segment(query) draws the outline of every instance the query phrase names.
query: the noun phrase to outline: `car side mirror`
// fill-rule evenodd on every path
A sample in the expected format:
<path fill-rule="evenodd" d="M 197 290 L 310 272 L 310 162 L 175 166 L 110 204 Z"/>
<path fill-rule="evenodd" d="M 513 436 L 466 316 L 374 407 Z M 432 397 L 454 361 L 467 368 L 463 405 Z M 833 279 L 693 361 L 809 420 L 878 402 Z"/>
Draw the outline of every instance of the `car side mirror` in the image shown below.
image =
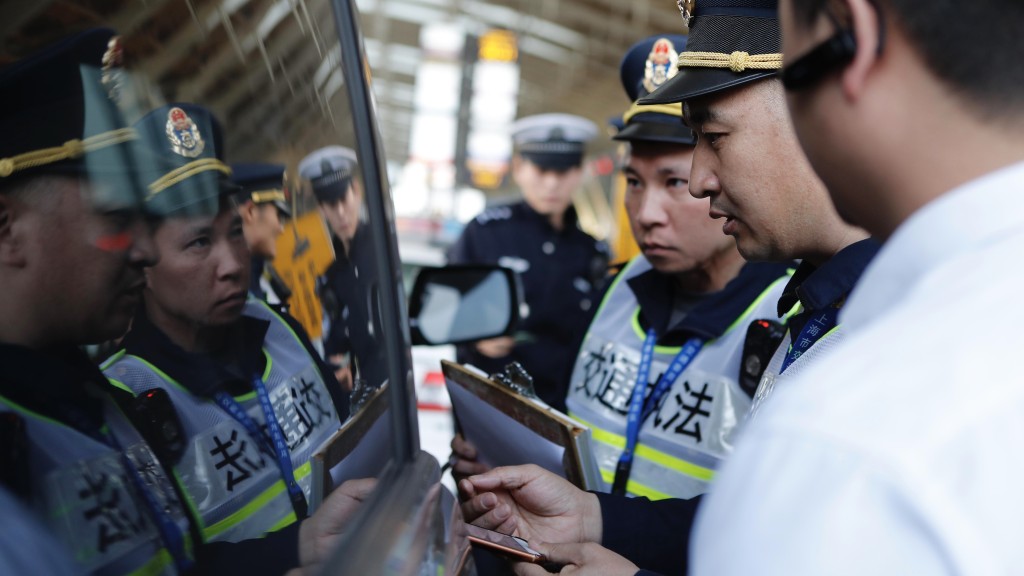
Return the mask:
<path fill-rule="evenodd" d="M 486 265 L 452 265 L 444 267 L 424 267 L 419 271 L 409 300 L 410 332 L 414 345 L 456 344 L 512 334 L 519 320 L 520 292 L 515 274 L 511 269 Z"/>

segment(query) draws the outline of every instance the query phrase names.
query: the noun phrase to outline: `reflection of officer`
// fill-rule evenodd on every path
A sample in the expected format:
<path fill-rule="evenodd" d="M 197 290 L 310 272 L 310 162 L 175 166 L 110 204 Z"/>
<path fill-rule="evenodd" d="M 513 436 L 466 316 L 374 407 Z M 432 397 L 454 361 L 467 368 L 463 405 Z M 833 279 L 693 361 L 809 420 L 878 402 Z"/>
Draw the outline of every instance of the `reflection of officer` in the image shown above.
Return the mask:
<path fill-rule="evenodd" d="M 128 574 L 160 567 L 168 573 L 191 564 L 186 516 L 154 454 L 126 418 L 121 394 L 111 394 L 102 374 L 76 346 L 119 337 L 127 328 L 141 296 L 145 267 L 154 264 L 158 255 L 140 210 L 146 187 L 133 153 L 136 136 L 122 120 L 102 80 L 101 62 L 113 32 L 93 29 L 0 71 L 0 178 L 0 358 L 0 477 L 39 516 L 55 539 L 66 547 L 81 573 Z M 43 545 L 6 533 L 3 541 L 38 550 Z M 47 572 L 45 558 L 33 572 Z"/>
<path fill-rule="evenodd" d="M 324 345 L 325 356 L 333 366 L 342 385 L 352 387 L 356 378 L 373 388 L 380 386 L 386 377 L 383 352 L 377 344 L 377 321 L 379 313 L 372 291 L 377 277 L 368 225 L 363 225 L 363 192 L 355 173 L 358 168 L 355 153 L 350 149 L 339 146 L 329 146 L 310 153 L 299 164 L 300 177 L 309 182 L 321 211 L 332 233 L 335 259 L 324 275 L 321 295 L 328 323 Z"/>
<path fill-rule="evenodd" d="M 337 430 L 347 414 L 344 396 L 308 341 L 299 323 L 248 293 L 249 256 L 239 214 L 229 196 L 238 192 L 227 175 L 219 123 L 203 107 L 176 103 L 150 112 L 136 126 L 141 138 L 162 149 L 161 159 L 167 161 L 166 174 L 150 184 L 149 205 L 161 207 L 167 217 L 154 232 L 162 260 L 148 269 L 144 303 L 118 353 L 103 367 L 109 379 L 145 399 L 154 388 L 165 392 L 184 427 L 180 451 L 172 457 L 174 475 L 203 542 L 235 542 L 276 532 L 265 550 L 295 558 L 297 527 L 282 535 L 276 531 L 305 518 L 311 483 L 310 459 L 315 449 Z"/>
<path fill-rule="evenodd" d="M 521 322 L 515 338 L 498 338 L 459 348 L 459 361 L 473 364 L 489 372 L 499 371 L 510 361 L 520 361 L 533 377 L 539 397 L 555 407 L 564 409 L 565 388 L 575 350 L 571 350 L 572 335 L 585 321 L 594 299 L 593 285 L 603 274 L 607 260 L 606 247 L 579 228 L 571 197 L 583 177 L 582 166 L 585 143 L 596 135 L 596 127 L 586 119 L 566 114 L 547 114 L 524 118 L 516 122 L 513 135 L 518 154 L 513 158 L 512 177 L 523 193 L 523 202 L 487 209 L 467 225 L 461 237 L 448 253 L 449 263 L 489 263 L 508 267 L 520 274 L 529 313 Z"/>
<path fill-rule="evenodd" d="M 231 165 L 233 182 L 241 188 L 241 192 L 236 199 L 246 241 L 252 256 L 252 267 L 250 273 L 250 291 L 259 298 L 266 300 L 270 303 L 286 305 L 291 293 L 269 262 L 275 258 L 277 250 L 276 238 L 284 231 L 283 222 L 291 216 L 284 188 L 284 166 L 273 164 L 236 164 Z"/>
<path fill-rule="evenodd" d="M 708 215 L 708 202 L 691 197 L 687 190 L 695 136 L 681 121 L 681 106 L 647 107 L 633 104 L 623 117 L 624 126 L 615 138 L 630 145 L 623 170 L 627 181 L 625 204 L 633 234 L 644 254 L 631 260 L 611 284 L 584 339 L 572 377 L 567 403 L 571 414 L 602 433 L 595 435 L 595 453 L 608 491 L 659 499 L 669 497 L 690 498 L 705 491 L 716 466 L 731 452 L 737 427 L 749 409 L 752 390 L 746 392 L 739 384 L 741 354 L 750 320 L 775 316 L 775 306 L 787 278 L 788 264 L 745 264 L 734 243 Z M 621 79 L 632 102 L 656 89 L 675 73 L 676 52 L 685 49 L 685 36 L 659 36 L 635 44 L 622 61 Z M 634 405 L 639 418 L 626 418 Z M 642 353 L 650 345 L 650 357 Z"/>

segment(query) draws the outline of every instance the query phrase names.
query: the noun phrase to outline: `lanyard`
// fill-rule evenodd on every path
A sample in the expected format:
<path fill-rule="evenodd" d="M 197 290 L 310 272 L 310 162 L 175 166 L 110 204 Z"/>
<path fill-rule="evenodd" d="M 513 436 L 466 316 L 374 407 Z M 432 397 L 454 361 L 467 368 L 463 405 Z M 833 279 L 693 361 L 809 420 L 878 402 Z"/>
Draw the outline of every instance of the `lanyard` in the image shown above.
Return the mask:
<path fill-rule="evenodd" d="M 259 442 L 262 447 L 274 456 L 281 474 L 284 480 L 296 515 L 300 520 L 306 516 L 308 508 L 304 494 L 296 482 L 290 452 L 270 401 L 265 385 L 259 376 L 253 376 L 252 383 L 258 397 L 260 404 L 272 442 L 272 446 L 267 446 L 266 438 L 259 427 L 238 403 L 230 395 L 222 391 L 215 393 L 214 398 L 223 409 L 247 429 L 250 435 Z"/>
<path fill-rule="evenodd" d="M 157 501 L 156 497 L 146 484 L 135 464 L 112 434 L 100 431 L 100 434 L 105 444 L 120 453 L 123 464 L 130 478 L 138 493 L 142 495 L 148 509 L 155 521 L 162 540 L 173 558 L 179 573 L 184 573 L 192 567 L 193 563 L 186 552 L 183 532 L 164 507 Z"/>
<path fill-rule="evenodd" d="M 828 306 L 823 310 L 811 314 L 798 336 L 790 345 L 780 370 L 781 375 L 793 362 L 808 350 L 822 337 L 829 331 L 836 326 L 839 310 L 834 306 Z"/>
<path fill-rule="evenodd" d="M 638 370 L 637 379 L 631 394 L 631 399 L 627 418 L 626 445 L 617 465 L 612 490 L 613 494 L 624 495 L 631 470 L 635 450 L 641 425 L 654 410 L 661 399 L 679 376 L 692 362 L 703 346 L 703 341 L 697 337 L 689 339 L 676 355 L 666 371 L 660 378 L 645 403 L 645 397 L 655 344 L 657 337 L 654 330 L 650 329 L 647 333 L 643 346 Z"/>

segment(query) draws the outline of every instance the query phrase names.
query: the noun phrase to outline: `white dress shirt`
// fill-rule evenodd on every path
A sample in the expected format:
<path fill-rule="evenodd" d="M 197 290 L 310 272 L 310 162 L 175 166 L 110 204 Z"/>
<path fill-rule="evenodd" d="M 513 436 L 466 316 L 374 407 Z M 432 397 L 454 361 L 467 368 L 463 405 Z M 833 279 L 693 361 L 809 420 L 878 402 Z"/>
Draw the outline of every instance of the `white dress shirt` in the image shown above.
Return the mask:
<path fill-rule="evenodd" d="M 700 513 L 691 552 L 693 572 L 698 575 L 1024 574 L 1024 163 L 994 172 L 947 193 L 916 212 L 893 234 L 861 279 L 840 316 L 847 340 L 779 390 L 748 429 L 718 477 Z"/>

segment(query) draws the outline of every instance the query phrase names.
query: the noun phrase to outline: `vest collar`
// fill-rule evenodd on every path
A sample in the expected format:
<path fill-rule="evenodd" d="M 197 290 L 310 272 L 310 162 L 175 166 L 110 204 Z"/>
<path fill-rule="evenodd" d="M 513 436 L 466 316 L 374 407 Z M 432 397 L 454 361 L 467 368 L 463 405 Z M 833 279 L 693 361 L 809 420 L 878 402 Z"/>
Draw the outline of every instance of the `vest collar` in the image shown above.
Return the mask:
<path fill-rule="evenodd" d="M 779 316 L 785 314 L 798 302 L 802 304 L 805 310 L 819 310 L 840 301 L 848 295 L 867 266 L 880 248 L 880 244 L 876 240 L 869 238 L 852 244 L 842 249 L 819 267 L 805 261 L 801 263 L 784 290 L 778 305 Z"/>
<path fill-rule="evenodd" d="M 69 425 L 95 438 L 103 425 L 103 403 L 99 396 L 89 392 L 97 390 L 106 390 L 108 386 L 106 378 L 81 350 L 73 346 L 65 346 L 41 351 L 10 344 L 0 344 L 0 365 L 4 366 L 0 374 L 0 395 L 32 411 Z"/>
<path fill-rule="evenodd" d="M 249 391 L 251 374 L 262 373 L 264 360 L 262 347 L 270 322 L 243 314 L 239 321 L 241 338 L 235 341 L 241 362 L 237 364 L 226 364 L 206 354 L 188 352 L 177 345 L 149 320 L 144 311 L 140 310 L 133 322 L 132 329 L 125 338 L 123 344 L 126 353 L 145 359 L 194 394 L 204 397 L 212 397 L 214 393 L 224 390 L 235 395 Z"/>
<path fill-rule="evenodd" d="M 659 335 L 658 344 L 680 344 L 690 337 L 698 337 L 708 341 L 720 337 L 737 320 L 756 298 L 774 282 L 783 276 L 792 263 L 746 263 L 738 275 L 721 290 L 708 295 L 675 326 L 666 326 L 671 315 L 672 297 L 675 286 L 670 278 L 652 269 L 627 281 L 641 308 L 641 323 L 646 328 L 653 327 Z"/>

